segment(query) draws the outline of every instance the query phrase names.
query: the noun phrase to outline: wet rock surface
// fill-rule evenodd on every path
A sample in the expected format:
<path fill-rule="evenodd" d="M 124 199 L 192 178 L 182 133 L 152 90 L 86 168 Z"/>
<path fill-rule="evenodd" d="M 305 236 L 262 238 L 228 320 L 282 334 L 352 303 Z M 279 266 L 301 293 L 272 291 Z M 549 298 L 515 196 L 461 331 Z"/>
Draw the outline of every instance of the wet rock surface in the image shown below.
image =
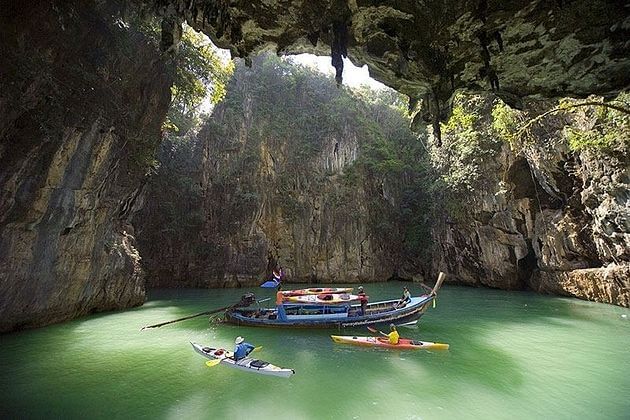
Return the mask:
<path fill-rule="evenodd" d="M 159 142 L 161 122 L 168 106 L 170 81 L 159 58 L 147 45 L 143 37 L 115 23 L 90 4 L 66 2 L 5 9 L 0 15 L 0 53 L 3 58 L 0 81 L 0 331 L 37 326 L 72 318 L 82 314 L 143 304 L 145 294 L 144 282 L 129 217 L 137 210 L 137 199 L 146 169 L 145 161 Z"/>

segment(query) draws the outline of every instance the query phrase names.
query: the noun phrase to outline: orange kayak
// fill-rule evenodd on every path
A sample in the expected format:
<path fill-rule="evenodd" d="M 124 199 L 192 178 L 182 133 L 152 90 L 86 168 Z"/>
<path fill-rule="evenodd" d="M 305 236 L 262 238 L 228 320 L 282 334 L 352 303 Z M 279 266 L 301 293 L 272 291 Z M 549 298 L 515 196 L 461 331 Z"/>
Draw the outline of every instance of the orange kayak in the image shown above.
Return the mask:
<path fill-rule="evenodd" d="M 370 347 L 381 347 L 390 349 L 405 350 L 448 350 L 450 344 L 438 343 L 400 338 L 398 345 L 390 344 L 386 337 L 371 337 L 349 336 L 341 336 L 331 335 L 332 340 L 336 343 L 347 344 Z"/>

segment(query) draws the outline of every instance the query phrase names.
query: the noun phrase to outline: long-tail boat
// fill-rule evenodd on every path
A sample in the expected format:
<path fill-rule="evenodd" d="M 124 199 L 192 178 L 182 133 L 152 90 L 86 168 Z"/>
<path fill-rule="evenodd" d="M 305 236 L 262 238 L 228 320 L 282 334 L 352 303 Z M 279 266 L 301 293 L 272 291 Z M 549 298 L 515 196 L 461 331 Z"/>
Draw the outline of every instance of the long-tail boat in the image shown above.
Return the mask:
<path fill-rule="evenodd" d="M 338 328 L 396 324 L 397 325 L 406 325 L 416 323 L 433 302 L 446 276 L 441 272 L 434 287 L 427 293 L 416 296 L 412 296 L 409 302 L 399 306 L 399 299 L 368 303 L 363 313 L 360 304 L 345 303 L 335 304 L 316 304 L 285 302 L 283 304 L 286 317 L 278 316 L 277 308 L 268 308 L 234 307 L 225 311 L 225 321 L 233 324 L 251 326 L 289 328 Z"/>

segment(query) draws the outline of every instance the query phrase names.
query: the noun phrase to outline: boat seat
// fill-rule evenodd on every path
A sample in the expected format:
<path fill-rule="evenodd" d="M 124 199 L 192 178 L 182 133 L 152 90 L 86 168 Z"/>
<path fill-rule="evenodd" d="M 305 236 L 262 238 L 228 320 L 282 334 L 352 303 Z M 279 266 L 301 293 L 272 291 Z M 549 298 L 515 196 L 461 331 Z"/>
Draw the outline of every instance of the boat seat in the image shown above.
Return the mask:
<path fill-rule="evenodd" d="M 250 364 L 251 367 L 258 368 L 262 368 L 266 367 L 269 363 L 261 360 L 255 359 L 257 360 L 253 360 Z"/>

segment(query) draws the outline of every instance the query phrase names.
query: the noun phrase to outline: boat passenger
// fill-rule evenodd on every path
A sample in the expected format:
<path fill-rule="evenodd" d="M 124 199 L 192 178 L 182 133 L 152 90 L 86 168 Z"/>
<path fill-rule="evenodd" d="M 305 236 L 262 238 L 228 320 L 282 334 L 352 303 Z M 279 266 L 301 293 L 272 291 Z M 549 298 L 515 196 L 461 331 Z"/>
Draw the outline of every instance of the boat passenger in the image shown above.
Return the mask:
<path fill-rule="evenodd" d="M 397 345 L 399 342 L 399 334 L 396 329 L 396 327 L 394 324 L 390 324 L 390 328 L 391 332 L 387 334 L 388 340 L 390 344 Z"/>
<path fill-rule="evenodd" d="M 362 286 L 359 286 L 358 289 L 358 295 L 357 295 L 360 302 L 361 308 L 361 316 L 365 315 L 366 313 L 366 309 L 369 297 L 366 294 Z"/>
<path fill-rule="evenodd" d="M 410 301 L 411 303 L 411 295 L 407 287 L 403 287 L 403 294 L 400 300 L 394 306 L 395 309 L 405 307 Z"/>
<path fill-rule="evenodd" d="M 234 359 L 237 361 L 246 357 L 255 347 L 248 343 L 244 342 L 244 337 L 238 336 L 235 340 L 235 345 L 236 345 L 234 353 Z"/>
<path fill-rule="evenodd" d="M 282 286 L 280 283 L 278 286 L 276 297 L 277 319 L 284 321 L 287 319 L 285 309 L 283 304 L 284 296 L 282 292 Z"/>

